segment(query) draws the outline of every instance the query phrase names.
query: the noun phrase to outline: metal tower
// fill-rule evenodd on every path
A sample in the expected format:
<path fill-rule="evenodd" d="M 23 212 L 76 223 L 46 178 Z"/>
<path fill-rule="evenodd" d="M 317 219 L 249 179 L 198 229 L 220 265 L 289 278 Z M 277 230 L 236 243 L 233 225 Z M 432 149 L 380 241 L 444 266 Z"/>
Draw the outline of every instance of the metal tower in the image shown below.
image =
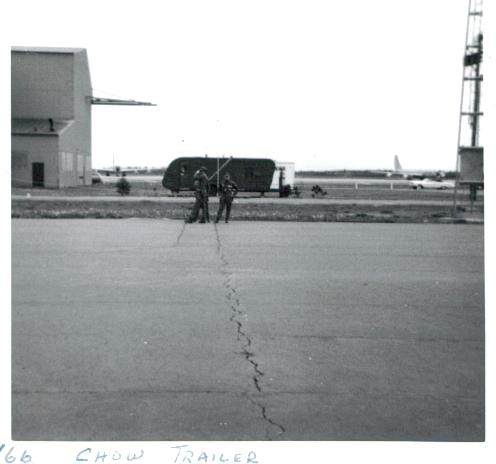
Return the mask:
<path fill-rule="evenodd" d="M 483 149 L 479 144 L 479 138 L 480 118 L 483 114 L 480 107 L 481 97 L 481 84 L 483 79 L 481 68 L 483 55 L 482 10 L 482 0 L 469 0 L 463 66 L 462 87 L 461 92 L 456 169 L 457 177 L 455 186 L 454 201 L 454 211 L 456 215 L 456 203 L 458 187 L 463 184 L 470 187 L 470 200 L 475 202 L 478 185 L 483 184 Z"/>

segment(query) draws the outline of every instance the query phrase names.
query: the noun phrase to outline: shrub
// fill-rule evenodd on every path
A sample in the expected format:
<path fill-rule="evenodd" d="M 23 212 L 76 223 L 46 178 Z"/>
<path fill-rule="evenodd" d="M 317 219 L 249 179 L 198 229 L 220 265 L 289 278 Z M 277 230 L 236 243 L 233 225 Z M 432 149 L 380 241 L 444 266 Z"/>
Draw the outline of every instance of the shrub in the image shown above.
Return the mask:
<path fill-rule="evenodd" d="M 129 195 L 131 187 L 130 184 L 125 177 L 121 177 L 118 181 L 116 185 L 117 188 L 117 192 L 121 195 Z"/>

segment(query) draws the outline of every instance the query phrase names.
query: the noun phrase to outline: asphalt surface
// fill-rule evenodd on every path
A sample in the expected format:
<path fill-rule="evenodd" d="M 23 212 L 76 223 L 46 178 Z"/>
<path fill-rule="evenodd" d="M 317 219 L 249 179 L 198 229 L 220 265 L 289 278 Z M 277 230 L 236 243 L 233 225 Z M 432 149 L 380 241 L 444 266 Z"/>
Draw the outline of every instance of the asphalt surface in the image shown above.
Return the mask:
<path fill-rule="evenodd" d="M 476 441 L 484 440 L 484 322 L 483 227 L 476 225 L 445 225 L 235 222 L 230 224 L 187 225 L 172 220 L 12 220 L 12 435 L 15 440 L 377 440 Z"/>

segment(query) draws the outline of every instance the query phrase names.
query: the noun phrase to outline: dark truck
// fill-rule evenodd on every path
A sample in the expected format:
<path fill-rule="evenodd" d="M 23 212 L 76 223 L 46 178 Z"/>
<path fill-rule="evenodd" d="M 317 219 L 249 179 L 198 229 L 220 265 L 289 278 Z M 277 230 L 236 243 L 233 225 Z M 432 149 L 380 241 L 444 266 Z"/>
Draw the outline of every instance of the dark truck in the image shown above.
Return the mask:
<path fill-rule="evenodd" d="M 273 178 L 276 167 L 274 161 L 270 159 L 258 158 L 220 158 L 198 157 L 181 157 L 172 161 L 164 173 L 162 184 L 165 188 L 170 190 L 175 193 L 194 190 L 193 181 L 194 173 L 204 165 L 207 169 L 207 174 L 209 178 L 209 194 L 216 195 L 218 187 L 222 182 L 223 178 L 226 173 L 230 174 L 232 180 L 237 184 L 239 191 L 250 192 L 258 192 L 262 194 L 269 191 Z"/>

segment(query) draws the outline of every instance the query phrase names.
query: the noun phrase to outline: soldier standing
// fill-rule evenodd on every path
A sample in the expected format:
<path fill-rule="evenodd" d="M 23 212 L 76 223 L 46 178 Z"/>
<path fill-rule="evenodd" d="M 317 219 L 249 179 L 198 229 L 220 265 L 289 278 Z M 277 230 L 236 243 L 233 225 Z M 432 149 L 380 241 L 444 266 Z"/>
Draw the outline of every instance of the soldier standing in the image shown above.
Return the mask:
<path fill-rule="evenodd" d="M 193 178 L 195 201 L 193 208 L 189 217 L 185 222 L 189 223 L 197 222 L 198 217 L 201 209 L 200 223 L 205 223 L 209 219 L 208 204 L 208 177 L 206 173 L 206 167 L 202 167 L 194 174 Z"/>
<path fill-rule="evenodd" d="M 228 223 L 230 215 L 231 207 L 234 197 L 238 191 L 238 188 L 235 182 L 230 179 L 230 174 L 226 173 L 224 180 L 220 187 L 220 191 L 221 193 L 219 201 L 219 207 L 215 223 L 218 223 L 222 215 L 224 208 L 226 208 L 225 222 Z"/>

